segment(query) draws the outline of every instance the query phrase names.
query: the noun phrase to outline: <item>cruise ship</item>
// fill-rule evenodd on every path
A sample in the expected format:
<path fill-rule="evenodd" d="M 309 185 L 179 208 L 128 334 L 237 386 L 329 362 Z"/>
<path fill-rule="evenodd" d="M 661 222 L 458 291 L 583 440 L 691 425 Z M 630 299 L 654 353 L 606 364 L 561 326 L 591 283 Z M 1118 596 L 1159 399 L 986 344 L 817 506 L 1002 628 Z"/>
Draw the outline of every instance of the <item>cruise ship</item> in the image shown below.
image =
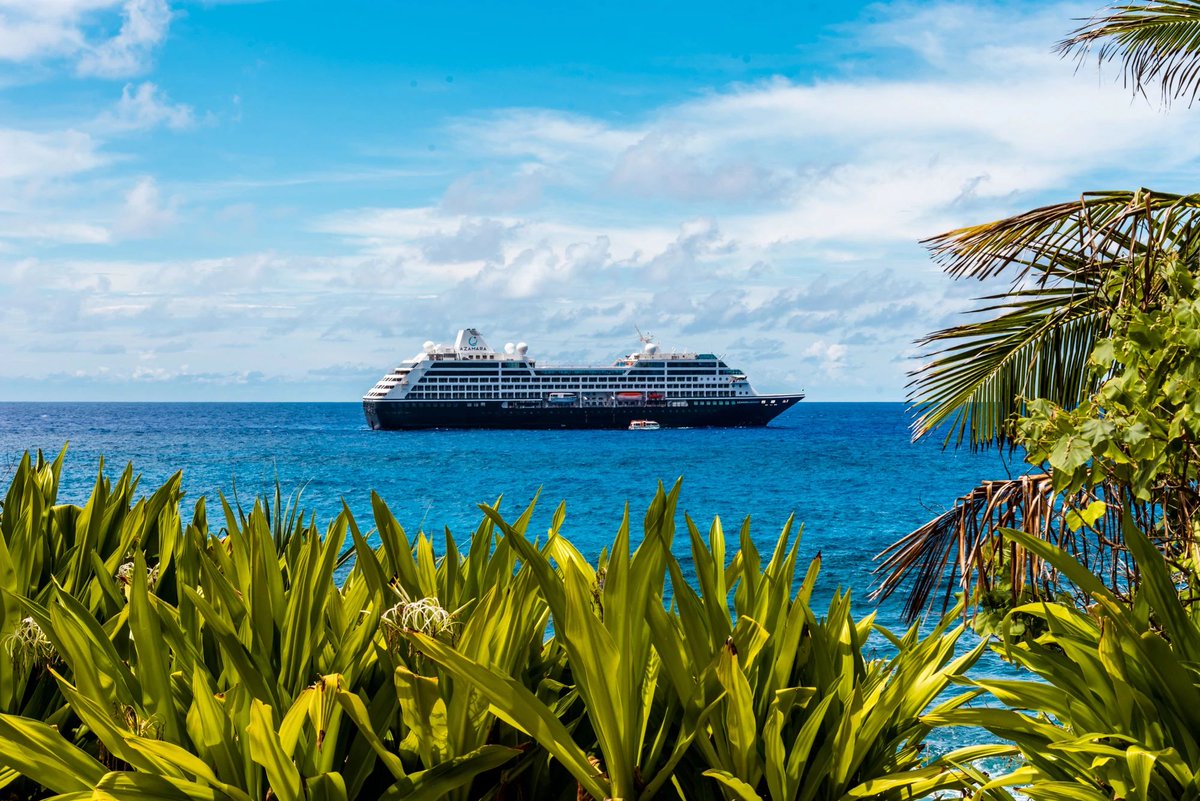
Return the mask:
<path fill-rule="evenodd" d="M 801 401 L 803 394 L 762 395 L 755 392 L 743 372 L 732 368 L 714 353 L 663 353 L 649 336 L 641 336 L 643 348 L 607 366 L 539 366 L 529 355 L 526 343 L 506 344 L 502 352 L 493 351 L 476 328 L 460 329 L 452 346 L 426 342 L 421 352 L 381 378 L 362 400 L 367 423 L 375 430 L 446 428 L 565 429 L 629 428 L 634 421 L 658 423 L 659 428 L 763 426 Z"/>

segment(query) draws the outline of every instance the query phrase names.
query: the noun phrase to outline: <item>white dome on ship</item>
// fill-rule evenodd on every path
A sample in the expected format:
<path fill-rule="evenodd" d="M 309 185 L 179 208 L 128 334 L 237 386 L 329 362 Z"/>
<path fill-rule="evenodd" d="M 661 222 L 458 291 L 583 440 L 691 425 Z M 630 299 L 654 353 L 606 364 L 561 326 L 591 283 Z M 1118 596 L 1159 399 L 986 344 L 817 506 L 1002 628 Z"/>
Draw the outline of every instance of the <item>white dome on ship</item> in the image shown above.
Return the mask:
<path fill-rule="evenodd" d="M 431 340 L 423 342 L 423 349 L 425 353 L 431 353 L 435 350 L 436 346 L 435 342 Z"/>
<path fill-rule="evenodd" d="M 516 350 L 517 354 L 523 356 L 527 354 L 528 349 L 528 345 L 524 342 L 519 342 L 516 346 Z"/>
<path fill-rule="evenodd" d="M 509 342 L 504 345 L 504 352 L 509 355 L 514 355 L 516 347 L 514 343 Z"/>
<path fill-rule="evenodd" d="M 644 353 L 648 355 L 653 355 L 657 353 L 659 348 L 658 344 L 651 342 L 647 342 L 644 347 Z"/>

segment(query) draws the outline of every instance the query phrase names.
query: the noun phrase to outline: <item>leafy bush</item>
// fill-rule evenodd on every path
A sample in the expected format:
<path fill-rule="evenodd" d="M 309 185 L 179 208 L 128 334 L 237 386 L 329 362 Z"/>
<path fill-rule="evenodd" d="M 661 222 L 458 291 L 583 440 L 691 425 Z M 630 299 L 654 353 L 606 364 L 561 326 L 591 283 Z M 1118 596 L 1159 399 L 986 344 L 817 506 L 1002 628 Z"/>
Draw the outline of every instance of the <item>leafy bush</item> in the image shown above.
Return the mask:
<path fill-rule="evenodd" d="M 1009 708 L 952 710 L 927 716 L 927 723 L 981 726 L 1017 746 L 1026 764 L 982 786 L 980 798 L 1011 798 L 1003 788 L 1017 785 L 1030 799 L 1089 801 L 1136 799 L 1143 801 L 1177 801 L 1200 798 L 1200 649 L 1200 617 L 1181 603 L 1166 559 L 1127 518 L 1125 538 L 1143 576 L 1131 604 L 1122 600 L 1066 553 L 1028 533 L 1009 531 L 1005 534 L 1050 562 L 1088 592 L 1094 604 L 1085 611 L 1072 604 L 1034 603 L 1012 612 L 1041 619 L 1047 632 L 1035 640 L 1008 641 L 1000 649 L 1006 658 L 1033 674 L 1030 680 L 991 680 L 972 682 Z"/>
<path fill-rule="evenodd" d="M 527 538 L 533 504 L 511 523 L 490 505 L 464 553 L 447 531 L 442 557 L 424 533 L 410 539 L 379 497 L 373 495 L 374 529 L 364 534 L 347 507 L 322 531 L 277 492 L 244 510 L 221 499 L 222 525 L 211 527 L 203 498 L 183 525 L 179 474 L 147 499 L 134 500 L 137 481 L 127 469 L 114 486 L 102 476 L 84 508 L 55 503 L 62 462 L 24 458 L 0 511 L 0 631 L 7 649 L 0 653 L 0 789 L 17 798 L 314 799 L 689 798 L 906 798 L 970 784 L 970 772 L 921 760 L 922 742 L 930 727 L 919 718 L 980 652 L 954 657 L 959 629 L 897 637 L 851 615 L 849 595 L 835 594 L 826 617 L 818 618 L 809 605 L 820 558 L 797 585 L 798 539 L 785 527 L 765 568 L 745 525 L 731 560 L 719 520 L 706 538 L 687 520 L 697 588 L 690 587 L 672 550 L 679 486 L 656 493 L 635 548 L 627 509 L 614 543 L 593 564 L 562 535 L 566 509 L 559 507 L 543 544 Z M 867 658 L 870 632 L 881 631 L 895 656 Z M 956 708 L 970 693 L 938 706 L 939 713 Z"/>

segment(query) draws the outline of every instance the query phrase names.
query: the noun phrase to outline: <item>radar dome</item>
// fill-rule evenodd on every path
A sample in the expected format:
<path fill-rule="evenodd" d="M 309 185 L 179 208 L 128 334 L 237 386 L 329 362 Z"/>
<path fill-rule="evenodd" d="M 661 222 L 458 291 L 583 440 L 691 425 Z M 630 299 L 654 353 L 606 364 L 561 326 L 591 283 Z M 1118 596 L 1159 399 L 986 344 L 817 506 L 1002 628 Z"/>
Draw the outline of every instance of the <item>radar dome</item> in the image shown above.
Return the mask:
<path fill-rule="evenodd" d="M 644 353 L 647 355 L 653 355 L 658 352 L 659 346 L 655 343 L 650 342 L 645 344 L 644 349 Z"/>
<path fill-rule="evenodd" d="M 423 345 L 423 349 L 425 353 L 431 353 L 435 350 L 436 346 L 435 342 L 430 340 L 431 341 L 425 341 Z"/>
<path fill-rule="evenodd" d="M 516 345 L 517 354 L 523 356 L 527 354 L 528 346 L 525 342 L 521 342 Z"/>
<path fill-rule="evenodd" d="M 513 355 L 515 352 L 515 344 L 511 342 L 507 342 L 504 347 L 504 352 L 508 355 Z"/>

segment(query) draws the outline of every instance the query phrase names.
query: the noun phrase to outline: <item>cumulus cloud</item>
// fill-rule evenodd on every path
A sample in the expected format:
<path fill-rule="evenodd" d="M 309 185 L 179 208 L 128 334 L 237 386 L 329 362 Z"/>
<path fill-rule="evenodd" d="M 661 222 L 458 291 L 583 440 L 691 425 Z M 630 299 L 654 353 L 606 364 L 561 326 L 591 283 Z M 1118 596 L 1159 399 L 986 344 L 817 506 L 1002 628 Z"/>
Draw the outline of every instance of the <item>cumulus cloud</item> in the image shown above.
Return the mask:
<path fill-rule="evenodd" d="M 612 121 L 547 109 L 509 109 L 461 121 L 450 128 L 462 153 L 488 154 L 499 166 L 508 158 L 542 174 L 541 208 L 552 212 L 566 203 L 625 205 L 632 217 L 684 205 L 720 212 L 721 230 L 740 243 L 816 242 L 865 244 L 915 239 L 1012 208 L 1013 200 L 1064 187 L 1097 170 L 1119 175 L 1131 165 L 1142 164 L 1141 178 L 1174 174 L 1200 157 L 1200 141 L 1189 134 L 1187 114 L 1165 115 L 1147 103 L 1131 102 L 1126 88 L 1114 82 L 1092 83 L 1051 52 L 1052 45 L 1082 13 L 1080 3 L 1055 3 L 1021 10 L 945 2 L 875 6 L 878 21 L 856 25 L 843 47 L 898 50 L 903 68 L 865 77 L 860 73 L 799 80 L 780 77 L 732 86 L 660 108 L 633 121 Z M 504 176 L 503 166 L 472 178 L 472 189 L 487 192 L 489 175 Z"/>
<path fill-rule="evenodd" d="M 102 115 L 97 122 L 99 128 L 108 132 L 146 130 L 162 126 L 177 130 L 189 128 L 196 124 L 192 107 L 186 104 L 171 102 L 168 96 L 154 82 L 143 82 L 137 85 L 125 84 L 121 97 L 113 110 Z"/>
<path fill-rule="evenodd" d="M 19 63 L 63 59 L 73 60 L 78 74 L 110 78 L 137 74 L 145 69 L 154 51 L 166 36 L 171 16 L 166 0 L 0 0 L 0 60 Z M 116 18 L 121 20 L 118 32 L 109 38 L 105 34 L 109 22 Z"/>
<path fill-rule="evenodd" d="M 39 57 L 63 55 L 78 50 L 83 44 L 83 35 L 75 23 L 80 15 L 95 6 L 109 5 L 111 3 L 72 3 L 60 4 L 29 2 L 22 0 L 3 0 L 0 4 L 0 59 L 11 61 L 23 61 Z"/>
<path fill-rule="evenodd" d="M 840 372 L 844 367 L 848 349 L 846 345 L 837 342 L 831 343 L 822 340 L 818 340 L 808 345 L 799 355 L 800 360 L 810 361 L 816 364 L 819 370 L 828 375 Z"/>
<path fill-rule="evenodd" d="M 929 263 L 919 238 L 1078 194 L 1084 188 L 1123 185 L 1195 168 L 1200 151 L 1185 112 L 1167 114 L 1130 99 L 1125 88 L 1082 78 L 1048 51 L 1081 12 L 1074 4 L 1023 5 L 1019 18 L 990 5 L 916 2 L 879 6 L 846 37 L 842 50 L 887 50 L 884 69 L 859 60 L 854 68 L 709 88 L 632 116 L 599 117 L 551 108 L 512 108 L 462 116 L 446 126 L 438 152 L 460 172 L 434 177 L 425 163 L 400 164 L 396 174 L 424 173 L 420 201 L 391 208 L 319 207 L 303 230 L 333 256 L 306 259 L 269 250 L 207 259 L 62 263 L 6 268 L 0 258 L 0 290 L 15 299 L 0 312 L 13 321 L 25 308 L 52 309 L 64 332 L 102 346 L 123 340 L 180 343 L 179 367 L 113 350 L 110 374 L 130 378 L 136 369 L 175 371 L 161 386 L 256 373 L 283 353 L 304 353 L 304 368 L 327 369 L 352 396 L 363 389 L 358 368 L 342 369 L 348 358 L 385 367 L 427 338 L 446 339 L 463 324 L 481 325 L 493 340 L 526 339 L 540 358 L 602 359 L 628 348 L 635 324 L 658 331 L 665 345 L 730 352 L 764 390 L 793 390 L 815 375 L 812 398 L 902 397 L 909 342 L 949 321 L 988 287 L 955 285 Z M 84 173 L 106 159 L 88 135 L 0 133 L 0 154 L 8 146 L 18 157 L 0 160 L 0 183 L 30 185 L 41 169 Z M 184 207 L 152 178 L 126 177 L 99 228 L 57 228 L 59 236 L 128 238 L 164 233 Z M 164 3 L 54 0 L 80 19 L 124 9 L 130 25 L 113 39 L 111 63 L 120 71 L 149 58 L 170 24 Z M 111 131 L 194 125 L 194 114 L 151 82 L 132 82 L 111 114 Z M 308 177 L 208 188 L 237 196 L 216 221 L 249 220 L 256 240 L 283 226 L 258 199 L 249 207 L 245 190 L 278 190 L 290 183 L 361 183 L 379 176 L 316 168 Z M 99 50 L 93 30 L 81 23 L 54 48 L 76 59 Z M 5 368 L 15 375 L 36 371 L 31 360 Z"/>
<path fill-rule="evenodd" d="M 433 263 L 492 262 L 502 259 L 502 245 L 512 231 L 511 227 L 497 220 L 483 219 L 464 219 L 456 231 L 449 233 L 438 232 L 421 237 L 417 241 L 425 258 Z"/>
<path fill-rule="evenodd" d="M 166 0 L 126 0 L 123 6 L 123 19 L 119 32 L 113 37 L 86 48 L 78 59 L 77 70 L 80 74 L 108 78 L 114 78 L 137 74 L 145 69 L 154 50 L 166 37 L 172 15 Z"/>
<path fill-rule="evenodd" d="M 118 225 L 118 229 L 125 237 L 145 237 L 157 235 L 175 222 L 178 204 L 178 200 L 174 198 L 164 200 L 154 178 L 147 176 L 139 179 L 127 192 Z"/>

